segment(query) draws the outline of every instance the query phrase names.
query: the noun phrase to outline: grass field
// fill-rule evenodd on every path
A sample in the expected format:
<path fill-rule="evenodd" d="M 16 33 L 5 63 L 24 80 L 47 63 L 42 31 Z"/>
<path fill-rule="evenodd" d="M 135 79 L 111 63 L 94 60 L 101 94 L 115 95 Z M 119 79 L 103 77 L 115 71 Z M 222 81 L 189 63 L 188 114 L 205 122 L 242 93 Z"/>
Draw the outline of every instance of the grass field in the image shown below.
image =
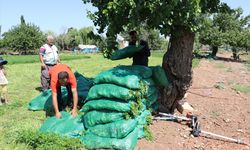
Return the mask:
<path fill-rule="evenodd" d="M 35 63 L 39 62 L 38 55 L 19 55 L 21 56 L 15 55 L 6 55 L 8 56 L 4 56 L 4 59 L 8 61 L 9 63 L 7 64 L 18 64 L 31 63 Z M 73 54 L 64 54 L 64 53 L 60 55 L 60 58 L 65 61 L 68 60 L 85 59 L 90 58 L 90 56 L 81 55 Z"/>
<path fill-rule="evenodd" d="M 8 90 L 9 88 L 9 94 L 11 101 L 9 105 L 0 106 L 0 148 L 9 149 L 27 149 L 27 145 L 23 144 L 17 144 L 13 143 L 18 135 L 18 131 L 23 130 L 29 130 L 33 131 L 38 129 L 44 121 L 45 117 L 45 113 L 41 111 L 33 112 L 27 110 L 27 105 L 31 99 L 39 94 L 36 88 L 40 87 L 40 64 L 38 60 L 38 56 L 35 55 L 31 56 L 4 56 L 10 63 L 6 65 L 7 73 L 7 77 L 9 81 Z M 95 77 L 95 75 L 104 70 L 111 68 L 120 64 L 127 65 L 131 64 L 132 60 L 130 59 L 126 59 L 117 61 L 113 61 L 103 58 L 103 56 L 99 54 L 85 55 L 66 54 L 62 54 L 61 59 L 62 63 L 67 64 L 71 67 L 73 71 L 77 71 L 81 73 L 87 77 Z M 161 65 L 163 53 L 153 53 L 149 61 L 149 66 L 157 65 Z M 194 62 L 196 67 L 200 61 L 195 59 Z"/>

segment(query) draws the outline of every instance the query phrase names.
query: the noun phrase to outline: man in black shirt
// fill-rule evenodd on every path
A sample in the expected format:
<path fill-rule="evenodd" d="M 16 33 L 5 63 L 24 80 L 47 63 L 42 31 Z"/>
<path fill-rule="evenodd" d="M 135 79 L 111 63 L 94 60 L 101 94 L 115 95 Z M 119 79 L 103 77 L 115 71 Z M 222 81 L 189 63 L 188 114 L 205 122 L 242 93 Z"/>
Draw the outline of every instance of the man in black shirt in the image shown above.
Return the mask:
<path fill-rule="evenodd" d="M 148 43 L 146 41 L 142 40 L 139 41 L 139 45 L 145 46 L 140 50 L 140 51 L 134 54 L 133 59 L 133 64 L 131 65 L 139 65 L 148 66 L 148 58 L 150 55 L 150 50 L 148 46 Z M 135 31 L 131 31 L 129 32 L 130 38 L 129 46 L 130 45 L 136 45 L 137 43 L 137 32 Z"/>

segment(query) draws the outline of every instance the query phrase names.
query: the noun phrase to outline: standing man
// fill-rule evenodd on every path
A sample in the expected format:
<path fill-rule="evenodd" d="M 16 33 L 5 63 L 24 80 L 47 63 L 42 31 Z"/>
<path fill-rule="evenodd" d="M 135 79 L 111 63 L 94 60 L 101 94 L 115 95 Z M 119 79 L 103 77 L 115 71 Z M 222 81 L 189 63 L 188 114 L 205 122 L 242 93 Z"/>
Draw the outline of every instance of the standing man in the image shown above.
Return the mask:
<path fill-rule="evenodd" d="M 76 79 L 73 73 L 70 68 L 66 65 L 62 64 L 58 64 L 56 65 L 50 69 L 49 74 L 51 78 L 50 82 L 50 86 L 52 93 L 52 99 L 55 115 L 57 118 L 61 118 L 61 116 L 60 111 L 64 110 L 66 107 L 66 106 L 71 104 L 72 102 L 72 97 L 73 99 L 73 107 L 71 113 L 73 117 L 77 116 L 77 107 L 78 101 L 77 84 Z M 68 99 L 67 104 L 62 102 L 61 86 L 66 86 L 68 93 Z"/>
<path fill-rule="evenodd" d="M 133 59 L 133 64 L 131 65 L 139 65 L 148 66 L 148 58 L 150 55 L 150 50 L 148 46 L 148 43 L 146 41 L 142 40 L 138 41 L 137 32 L 135 31 L 131 31 L 129 32 L 130 38 L 129 46 L 130 45 L 136 45 L 138 44 L 144 46 L 140 51 L 134 54 Z M 137 43 L 138 42 L 140 43 Z"/>
<path fill-rule="evenodd" d="M 39 51 L 39 56 L 41 63 L 41 80 L 42 90 L 44 91 L 49 89 L 49 79 L 50 79 L 48 71 L 49 71 L 51 67 L 52 67 L 58 63 L 60 63 L 60 60 L 58 54 L 58 50 L 56 46 L 54 44 L 54 37 L 50 35 L 48 36 L 47 37 L 47 43 L 42 46 Z"/>

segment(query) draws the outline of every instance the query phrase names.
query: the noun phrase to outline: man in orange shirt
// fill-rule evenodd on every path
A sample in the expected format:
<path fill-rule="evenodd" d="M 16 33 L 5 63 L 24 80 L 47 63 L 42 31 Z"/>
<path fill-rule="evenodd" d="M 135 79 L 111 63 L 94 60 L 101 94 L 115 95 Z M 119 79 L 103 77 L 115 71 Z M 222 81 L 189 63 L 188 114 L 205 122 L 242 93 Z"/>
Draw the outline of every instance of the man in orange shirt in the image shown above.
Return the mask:
<path fill-rule="evenodd" d="M 55 115 L 57 118 L 61 118 L 61 113 L 59 112 L 66 108 L 66 106 L 67 105 L 63 104 L 61 90 L 61 86 L 66 86 L 68 93 L 68 101 L 72 102 L 72 97 L 73 99 L 73 108 L 71 112 L 71 113 L 73 117 L 77 116 L 77 107 L 78 101 L 77 84 L 76 79 L 73 73 L 70 68 L 66 65 L 62 64 L 57 64 L 49 70 L 50 79 L 50 86 L 52 93 L 52 100 L 55 113 Z"/>

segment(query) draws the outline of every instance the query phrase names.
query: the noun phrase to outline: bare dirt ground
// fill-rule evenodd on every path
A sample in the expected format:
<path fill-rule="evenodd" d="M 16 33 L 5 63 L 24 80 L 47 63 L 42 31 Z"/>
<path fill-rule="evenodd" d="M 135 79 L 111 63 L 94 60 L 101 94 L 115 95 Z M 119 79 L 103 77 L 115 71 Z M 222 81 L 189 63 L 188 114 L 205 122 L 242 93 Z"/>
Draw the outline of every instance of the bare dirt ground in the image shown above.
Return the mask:
<path fill-rule="evenodd" d="M 248 142 L 250 142 L 250 94 L 241 93 L 236 91 L 232 88 L 235 84 L 250 85 L 250 71 L 247 70 L 243 63 L 221 60 L 215 60 L 201 59 L 199 66 L 193 70 L 193 83 L 188 92 L 187 101 L 193 106 L 195 110 L 194 114 L 198 115 L 198 119 L 201 125 L 201 129 L 207 131 L 226 136 L 238 139 L 239 138 L 243 138 Z M 154 137 L 153 141 L 148 141 L 144 139 L 138 141 L 135 149 L 148 150 L 222 150 L 248 150 L 250 147 L 234 143 L 202 137 L 194 137 L 190 136 L 189 126 L 169 121 L 157 121 L 150 126 Z M 217 55 L 226 58 L 230 58 L 231 53 L 221 53 Z M 176 115 L 180 115 L 177 111 Z"/>

